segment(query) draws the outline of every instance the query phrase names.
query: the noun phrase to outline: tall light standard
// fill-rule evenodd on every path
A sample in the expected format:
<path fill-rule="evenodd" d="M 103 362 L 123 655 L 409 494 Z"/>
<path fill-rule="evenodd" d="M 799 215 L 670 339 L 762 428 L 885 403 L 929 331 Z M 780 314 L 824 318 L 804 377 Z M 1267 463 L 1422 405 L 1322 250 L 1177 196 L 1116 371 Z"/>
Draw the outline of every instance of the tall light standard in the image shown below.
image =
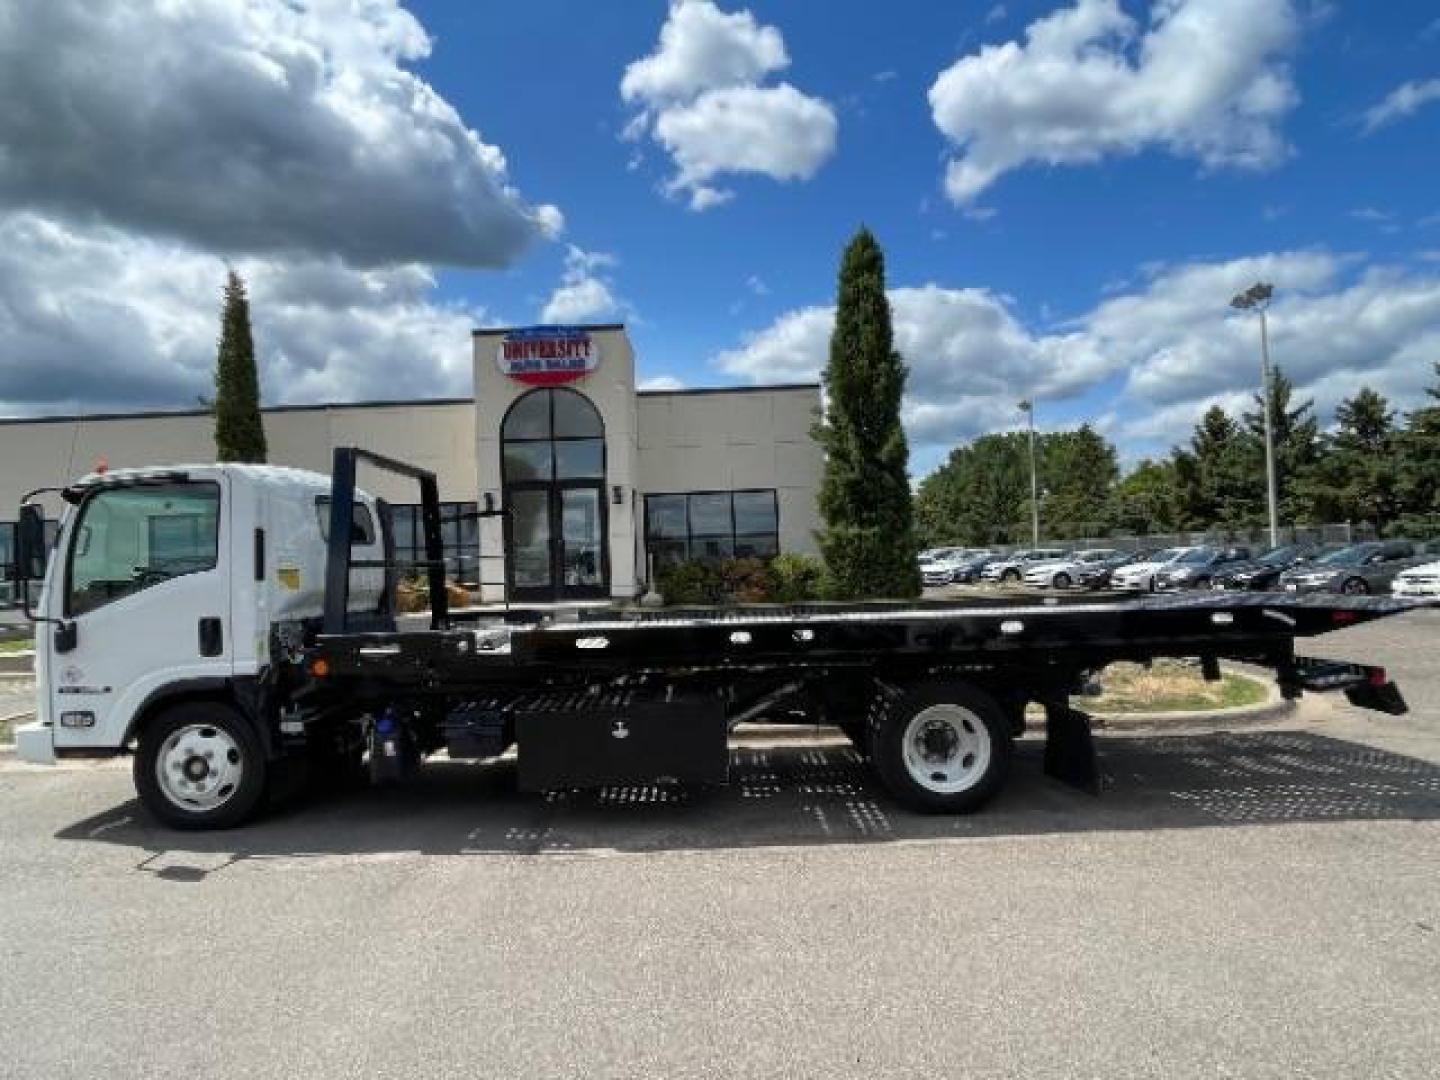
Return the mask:
<path fill-rule="evenodd" d="M 1258 312 L 1260 325 L 1265 451 L 1270 544 L 1272 548 L 1279 546 L 1277 490 L 1272 411 L 1272 382 L 1268 343 L 1267 308 L 1273 294 L 1273 284 L 1259 282 L 1232 298 L 1231 306 L 1238 310 L 1253 310 Z"/>
<path fill-rule="evenodd" d="M 1038 475 L 1037 471 L 1033 401 L 1027 399 L 1018 403 L 1018 408 L 1026 414 L 1028 425 L 1032 520 L 1032 546 L 1039 547 L 1040 537 L 1038 493 Z"/>

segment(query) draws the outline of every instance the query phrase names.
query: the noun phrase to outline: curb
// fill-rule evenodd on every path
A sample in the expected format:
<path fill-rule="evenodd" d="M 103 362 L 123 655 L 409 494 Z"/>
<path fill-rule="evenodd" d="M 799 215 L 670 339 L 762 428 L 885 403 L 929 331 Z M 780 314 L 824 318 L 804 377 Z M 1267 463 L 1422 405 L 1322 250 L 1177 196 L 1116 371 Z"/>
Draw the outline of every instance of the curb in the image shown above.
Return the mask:
<path fill-rule="evenodd" d="M 0 679 L 8 675 L 24 675 L 33 673 L 34 667 L 34 652 L 9 653 L 0 654 Z"/>

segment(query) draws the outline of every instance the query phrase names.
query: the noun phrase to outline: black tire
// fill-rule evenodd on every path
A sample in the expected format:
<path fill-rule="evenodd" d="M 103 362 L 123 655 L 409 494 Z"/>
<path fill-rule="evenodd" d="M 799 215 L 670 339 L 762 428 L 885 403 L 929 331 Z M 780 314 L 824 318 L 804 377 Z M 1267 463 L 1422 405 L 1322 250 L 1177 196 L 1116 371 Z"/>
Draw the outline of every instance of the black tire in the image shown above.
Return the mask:
<path fill-rule="evenodd" d="M 1362 578 L 1357 577 L 1353 577 L 1346 580 L 1341 587 L 1341 592 L 1347 595 L 1352 595 L 1356 596 L 1367 595 L 1370 591 L 1368 583 Z"/>
<path fill-rule="evenodd" d="M 1208 577 L 1200 577 L 1193 583 L 1192 588 L 1197 589 L 1209 589 L 1211 585 L 1211 579 Z"/>
<path fill-rule="evenodd" d="M 216 701 L 194 701 L 176 705 L 166 709 L 152 719 L 141 732 L 133 764 L 133 779 L 141 803 L 152 816 L 170 827 L 185 830 L 222 829 L 237 826 L 252 817 L 262 804 L 266 793 L 269 766 L 260 743 L 249 721 L 230 705 Z M 239 774 L 233 789 L 218 805 L 188 808 L 173 799 L 163 790 L 157 774 L 157 763 L 170 737 L 186 727 L 223 733 L 239 756 Z"/>
<path fill-rule="evenodd" d="M 1068 589 L 1072 586 L 1073 582 L 1069 574 L 1062 571 L 1055 574 L 1052 579 L 1052 584 L 1055 589 Z"/>
<path fill-rule="evenodd" d="M 897 800 L 909 808 L 926 813 L 969 813 L 980 808 L 1001 789 L 1008 774 L 1012 753 L 1012 724 L 994 698 L 978 688 L 964 684 L 925 683 L 910 688 L 886 705 L 871 733 L 871 760 L 882 783 Z M 959 718 L 964 724 L 976 726 L 972 738 L 982 737 L 989 754 L 978 767 L 980 772 L 960 790 L 937 790 L 918 779 L 907 764 L 905 743 L 913 721 L 935 706 L 956 706 L 966 715 Z"/>
<path fill-rule="evenodd" d="M 1014 583 L 1020 581 L 1021 577 L 1020 571 L 1016 569 L 1006 569 L 1001 576 L 1001 581 L 1005 583 Z"/>

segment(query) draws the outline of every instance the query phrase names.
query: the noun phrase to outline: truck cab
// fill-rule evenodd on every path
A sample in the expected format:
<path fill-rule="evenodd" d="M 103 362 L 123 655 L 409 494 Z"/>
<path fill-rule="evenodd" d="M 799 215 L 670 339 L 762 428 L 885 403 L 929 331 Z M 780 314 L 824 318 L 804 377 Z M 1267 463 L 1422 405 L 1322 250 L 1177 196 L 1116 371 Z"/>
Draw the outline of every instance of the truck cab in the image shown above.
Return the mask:
<path fill-rule="evenodd" d="M 65 506 L 33 616 L 36 621 L 37 719 L 17 732 L 18 752 L 29 761 L 115 754 L 131 748 L 154 717 L 187 702 L 208 701 L 251 710 L 281 637 L 300 637 L 323 613 L 331 489 L 330 478 L 301 470 L 257 465 L 224 464 L 124 470 L 91 475 L 58 492 Z M 350 570 L 349 610 L 382 619 L 390 613 L 384 562 L 387 524 L 377 500 L 356 492 L 350 541 L 355 562 L 378 564 Z M 202 754 L 223 755 L 229 748 L 200 737 L 201 724 L 190 744 Z"/>

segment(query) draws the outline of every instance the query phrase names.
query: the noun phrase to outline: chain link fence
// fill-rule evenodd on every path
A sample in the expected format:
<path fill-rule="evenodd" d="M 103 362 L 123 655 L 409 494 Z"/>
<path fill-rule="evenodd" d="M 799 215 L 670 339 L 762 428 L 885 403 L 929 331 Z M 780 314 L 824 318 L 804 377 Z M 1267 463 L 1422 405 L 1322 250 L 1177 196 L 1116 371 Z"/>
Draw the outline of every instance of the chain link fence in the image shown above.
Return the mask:
<path fill-rule="evenodd" d="M 1213 526 L 1207 529 L 1163 533 L 1135 534 L 1109 530 L 1098 524 L 1082 524 L 1047 529 L 1042 521 L 1040 546 L 1062 546 L 1070 548 L 1111 548 L 1126 551 L 1145 551 L 1177 546 L 1200 545 L 1248 547 L 1256 553 L 1271 547 L 1269 529 L 1265 526 L 1243 527 Z M 1345 545 L 1378 539 L 1380 533 L 1369 523 L 1329 523 L 1310 525 L 1283 525 L 1279 530 L 1280 544 Z M 988 546 L 1005 551 L 1031 546 L 1032 525 L 1027 521 L 993 529 L 994 536 L 1006 538 Z M 1433 521 L 1434 531 L 1425 535 L 1419 527 L 1405 536 L 1422 540 L 1440 537 L 1440 517 Z"/>

